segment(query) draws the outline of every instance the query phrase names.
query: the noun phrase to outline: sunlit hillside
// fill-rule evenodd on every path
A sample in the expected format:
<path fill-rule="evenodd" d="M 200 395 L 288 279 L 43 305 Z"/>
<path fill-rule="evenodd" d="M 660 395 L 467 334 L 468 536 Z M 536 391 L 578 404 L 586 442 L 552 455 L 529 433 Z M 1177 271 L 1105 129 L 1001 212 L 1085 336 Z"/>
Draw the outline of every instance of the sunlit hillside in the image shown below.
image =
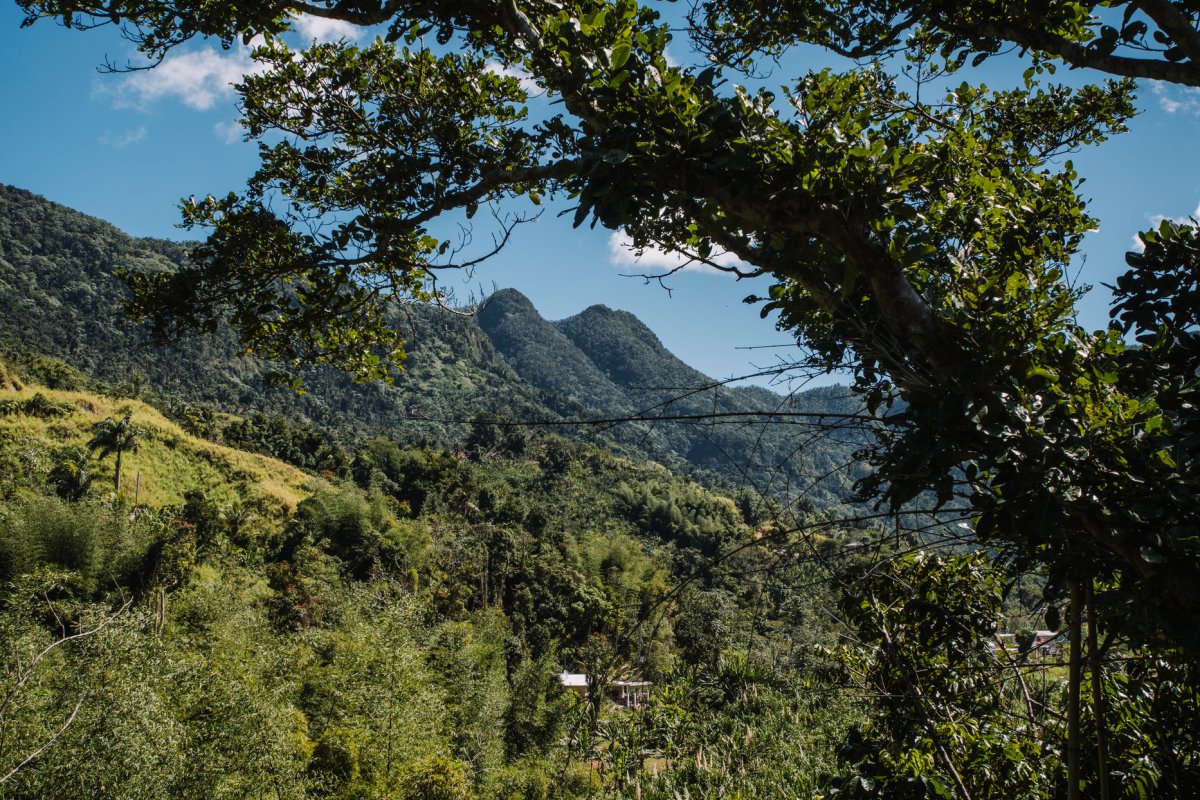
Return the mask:
<path fill-rule="evenodd" d="M 220 504 L 260 497 L 283 509 L 291 509 L 312 492 L 316 479 L 276 459 L 237 450 L 191 436 L 157 410 L 137 400 L 112 398 L 81 392 L 48 389 L 7 380 L 0 387 L 0 456 L 6 469 L 24 470 L 48 468 L 55 452 L 72 446 L 86 450 L 93 426 L 105 417 L 117 417 L 132 411 L 132 422 L 141 432 L 136 451 L 124 455 L 121 492 L 133 501 L 153 507 L 180 504 L 185 493 L 198 490 Z M 94 470 L 94 491 L 112 490 L 114 457 L 97 461 Z"/>

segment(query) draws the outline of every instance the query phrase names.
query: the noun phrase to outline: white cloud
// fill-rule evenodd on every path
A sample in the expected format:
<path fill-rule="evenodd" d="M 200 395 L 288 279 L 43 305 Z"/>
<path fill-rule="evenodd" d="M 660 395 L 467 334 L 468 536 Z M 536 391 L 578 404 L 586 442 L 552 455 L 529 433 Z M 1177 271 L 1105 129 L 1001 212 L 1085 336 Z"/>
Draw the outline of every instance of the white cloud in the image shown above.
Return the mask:
<path fill-rule="evenodd" d="M 517 78 L 520 83 L 521 88 L 528 94 L 536 94 L 542 91 L 530 74 L 522 70 L 501 64 L 495 61 L 489 61 L 484 65 L 487 72 L 501 76 Z"/>
<path fill-rule="evenodd" d="M 656 248 L 647 248 L 639 255 L 634 247 L 631 239 L 624 230 L 617 230 L 610 235 L 608 244 L 610 263 L 617 268 L 632 268 L 640 270 L 657 270 L 661 271 L 682 270 L 705 272 L 712 274 L 729 274 L 700 262 L 692 260 L 681 254 Z M 734 267 L 744 265 L 737 257 L 730 253 L 721 253 L 713 255 L 710 260 L 722 266 Z"/>
<path fill-rule="evenodd" d="M 1150 81 L 1151 90 L 1158 100 L 1160 108 L 1168 114 L 1174 115 L 1181 113 L 1185 115 L 1200 116 L 1200 87 L 1182 87 L 1174 86 L 1162 81 Z"/>
<path fill-rule="evenodd" d="M 244 129 L 238 121 L 235 120 L 231 121 L 223 121 L 215 123 L 214 128 L 214 133 L 220 140 L 226 144 L 232 144 L 240 141 L 244 133 Z"/>
<path fill-rule="evenodd" d="M 259 71 L 263 68 L 250 58 L 249 48 L 242 47 L 228 52 L 221 52 L 211 47 L 172 55 L 152 69 L 127 74 L 116 85 L 100 84 L 97 90 L 98 94 L 111 96 L 114 107 L 144 110 L 153 104 L 165 100 L 175 100 L 194 110 L 201 111 L 210 110 L 218 101 L 233 94 L 232 84 L 239 82 L 244 75 Z"/>
<path fill-rule="evenodd" d="M 363 32 L 363 28 L 344 21 L 328 19 L 305 14 L 300 14 L 294 20 L 294 26 L 306 44 L 313 41 L 320 43 L 329 43 L 344 40 L 353 42 L 360 38 Z"/>
<path fill-rule="evenodd" d="M 111 132 L 107 132 L 99 138 L 99 144 L 117 149 L 122 149 L 131 145 L 142 141 L 146 138 L 147 132 L 147 128 L 143 125 L 136 128 L 117 134 Z"/>
<path fill-rule="evenodd" d="M 1146 218 L 1149 222 L 1148 229 L 1154 230 L 1158 228 L 1164 220 L 1169 219 L 1174 222 L 1181 225 L 1195 225 L 1197 220 L 1200 220 L 1200 205 L 1199 203 L 1194 211 L 1189 215 L 1174 217 L 1170 217 L 1160 214 L 1147 214 Z M 1144 249 L 1144 245 L 1138 235 L 1134 234 L 1131 239 L 1131 249 L 1137 252 L 1142 252 Z"/>

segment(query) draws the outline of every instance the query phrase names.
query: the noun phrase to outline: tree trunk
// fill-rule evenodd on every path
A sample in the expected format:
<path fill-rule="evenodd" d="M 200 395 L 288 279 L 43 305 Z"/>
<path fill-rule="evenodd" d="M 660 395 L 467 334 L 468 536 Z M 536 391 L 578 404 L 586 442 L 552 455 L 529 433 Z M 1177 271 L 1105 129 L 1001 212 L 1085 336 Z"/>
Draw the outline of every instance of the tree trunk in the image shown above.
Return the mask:
<path fill-rule="evenodd" d="M 1067 723 L 1068 727 L 1067 754 L 1067 800 L 1080 800 L 1080 764 L 1081 760 L 1080 731 L 1081 636 L 1081 582 L 1076 578 L 1071 584 L 1068 611 L 1069 645 L 1070 650 L 1069 659 Z"/>
<path fill-rule="evenodd" d="M 122 452 L 117 449 L 116 454 L 115 468 L 114 475 L 114 492 L 119 494 L 120 489 L 121 469 Z"/>
<path fill-rule="evenodd" d="M 1098 620 L 1094 604 L 1094 587 L 1089 580 L 1086 593 L 1086 605 L 1088 628 L 1088 648 L 1093 704 L 1093 715 L 1095 720 L 1100 800 L 1111 800 L 1111 790 L 1108 769 L 1108 750 L 1105 723 L 1105 698 L 1103 688 L 1102 666 L 1097 642 L 1098 636 Z"/>

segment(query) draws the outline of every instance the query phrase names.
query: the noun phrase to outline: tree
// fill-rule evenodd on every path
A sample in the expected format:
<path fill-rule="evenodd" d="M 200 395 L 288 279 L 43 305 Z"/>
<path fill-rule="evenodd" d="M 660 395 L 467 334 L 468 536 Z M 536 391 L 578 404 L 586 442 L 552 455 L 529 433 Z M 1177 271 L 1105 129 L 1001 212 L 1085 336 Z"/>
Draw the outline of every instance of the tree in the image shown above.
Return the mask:
<path fill-rule="evenodd" d="M 81 448 L 71 446 L 57 454 L 56 460 L 48 475 L 49 482 L 61 498 L 70 501 L 77 501 L 86 496 L 93 477 L 89 465 L 89 454 Z"/>
<path fill-rule="evenodd" d="M 128 409 L 121 418 L 108 417 L 92 426 L 92 436 L 87 445 L 93 451 L 99 451 L 99 458 L 103 459 L 111 454 L 115 454 L 114 483 L 114 491 L 120 492 L 122 456 L 124 452 L 137 450 L 142 431 L 131 423 L 132 411 Z"/>
<path fill-rule="evenodd" d="M 1036 0 L 1014 3 L 997 0 L 932 0 L 839 0 L 770 2 L 766 0 L 705 0 L 695 10 L 691 19 L 704 41 L 722 61 L 730 62 L 764 53 L 775 53 L 798 41 L 812 41 L 855 59 L 895 54 L 912 45 L 914 36 L 922 46 L 938 49 L 955 66 L 962 66 L 974 54 L 973 66 L 1014 44 L 1032 54 L 1036 62 L 1059 60 L 1075 68 L 1089 68 L 1124 77 L 1153 79 L 1200 87 L 1200 5 L 1193 0 L 1102 0 L 1095 2 Z"/>
<path fill-rule="evenodd" d="M 986 645 L 996 631 L 1003 592 L 998 571 L 991 570 L 983 553 L 943 558 L 920 552 L 882 565 L 857 565 L 861 573 L 841 599 L 841 611 L 865 647 L 841 649 L 849 683 L 876 698 L 880 713 L 864 730 L 856 731 L 843 754 L 867 780 L 847 785 L 847 795 L 889 798 L 943 796 L 953 790 L 962 798 L 1053 797 L 1062 778 L 1061 762 L 1042 730 L 1047 726 L 1046 713 L 1035 705 L 1018 669 L 1006 669 L 1003 649 L 992 655 Z M 1019 682 L 1026 704 L 1007 698 Z"/>
<path fill-rule="evenodd" d="M 228 317 L 250 350 L 291 364 L 334 363 L 365 379 L 383 375 L 402 349 L 384 319 L 390 303 L 437 298 L 436 270 L 479 260 L 429 232 L 432 220 L 509 200 L 566 194 L 574 203 L 575 223 L 625 228 L 637 247 L 659 246 L 739 274 L 770 274 L 776 281 L 765 304 L 807 349 L 809 367 L 850 369 L 870 409 L 887 416 L 862 494 L 898 509 L 923 492 L 974 516 L 977 535 L 1005 564 L 1045 569 L 1049 602 L 1067 602 L 1077 630 L 1083 587 L 1099 587 L 1091 611 L 1114 634 L 1177 660 L 1200 656 L 1200 538 L 1197 534 L 1197 273 L 1196 227 L 1166 223 L 1143 236 L 1146 253 L 1131 255 L 1109 330 L 1086 332 L 1073 318 L 1079 292 L 1064 276 L 1091 221 L 1067 154 L 1121 132 L 1133 109 L 1131 76 L 1195 85 L 1200 79 L 1200 6 L 1193 0 L 919 2 L 908 0 L 751 2 L 711 0 L 692 10 L 692 37 L 713 59 L 704 70 L 670 66 L 664 51 L 672 35 L 654 8 L 628 0 L 412 2 L 145 3 L 18 0 L 31 20 L 50 15 L 75 28 L 116 22 L 154 59 L 192 36 L 269 37 L 256 54 L 266 69 L 239 84 L 248 135 L 269 142 L 244 194 L 184 202 L 184 222 L 212 230 L 190 266 L 175 273 L 129 274 L 133 313 L 160 335 L 211 329 Z M 905 58 L 801 76 L 779 96 L 730 84 L 725 76 L 806 40 L 855 57 L 884 57 L 911 45 Z M 387 27 L 385 37 L 369 46 L 317 45 L 293 54 L 277 37 L 293 12 Z M 1021 89 L 994 91 L 967 83 L 930 95 L 930 82 L 1011 46 L 1031 56 Z M 1060 62 L 1127 79 L 1070 89 L 1042 78 Z M 561 104 L 534 115 L 520 71 Z M 501 244 L 524 218 L 497 214 Z M 902 92 L 896 69 L 906 69 L 926 91 Z M 423 46 L 430 33 L 456 52 Z"/>

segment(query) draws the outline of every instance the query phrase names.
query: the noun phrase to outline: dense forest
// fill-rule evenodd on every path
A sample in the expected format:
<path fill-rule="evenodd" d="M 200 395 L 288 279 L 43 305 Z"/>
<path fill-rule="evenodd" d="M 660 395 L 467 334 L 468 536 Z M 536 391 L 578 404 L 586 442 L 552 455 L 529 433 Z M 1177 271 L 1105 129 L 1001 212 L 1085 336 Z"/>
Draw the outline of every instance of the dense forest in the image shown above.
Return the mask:
<path fill-rule="evenodd" d="M 793 485 L 791 499 L 722 477 L 703 447 L 734 449 L 740 434 L 634 421 L 634 436 L 596 435 L 578 425 L 513 425 L 518 420 L 612 419 L 656 408 L 675 415 L 795 405 L 764 390 L 715 390 L 676 398 L 647 385 L 712 385 L 670 356 L 631 315 L 597 306 L 559 323 L 546 322 L 518 292 L 502 291 L 473 320 L 410 310 L 440 335 L 413 352 L 402 384 L 361 387 L 333 373 L 313 372 L 305 395 L 271 384 L 267 365 L 233 354 L 227 331 L 168 350 L 119 320 L 119 284 L 103 272 L 138 258 L 142 267 L 171 270 L 179 245 L 131 240 L 101 223 L 11 188 L 5 192 L 10 228 L 41 233 L 0 239 L 7 362 L 0 374 L 0 644 L 6 661 L 0 717 L 0 797 L 349 797 L 417 800 L 720 797 L 938 796 L 949 789 L 929 777 L 943 747 L 972 768 L 973 796 L 1057 796 L 1065 751 L 1063 644 L 1038 569 L 1017 573 L 970 547 L 971 536 L 943 519 L 931 527 L 848 504 L 851 475 L 820 494 Z M 1110 703 L 1111 759 L 1139 783 L 1186 795 L 1194 784 L 1189 686 L 1161 663 L 1132 661 Z M 825 469 L 870 438 L 831 421 L 818 436 L 806 433 Z M 853 407 L 827 390 L 803 396 L 813 414 Z M 646 457 L 655 451 L 674 453 L 707 488 Z M 615 692 L 630 681 L 645 688 L 632 705 Z M 488 411 L 445 423 L 481 397 Z M 759 458 L 782 458 L 759 431 Z M 912 674 L 922 674 L 923 699 L 906 693 Z M 403 408 L 415 401 L 433 408 L 415 421 Z M 570 674 L 587 676 L 583 693 L 566 686 Z M 362 411 L 339 423 L 339 403 Z"/>
<path fill-rule="evenodd" d="M 827 532 L 801 546 L 790 531 L 780 530 L 758 495 L 718 496 L 655 465 L 642 465 L 554 435 L 521 436 L 480 426 L 458 451 L 405 447 L 381 437 L 356 450 L 341 467 L 309 472 L 195 437 L 141 401 L 45 388 L 6 370 L 0 401 L 2 632 L 6 700 L 0 714 L 4 797 L 241 797 L 572 798 L 619 791 L 668 797 L 683 786 L 718 794 L 767 788 L 804 797 L 837 774 L 835 750 L 858 713 L 831 685 L 813 694 L 829 633 L 819 610 L 830 590 L 805 588 L 844 544 L 843 532 L 814 516 L 806 522 Z M 654 693 L 639 709 L 620 709 L 605 699 L 612 682 L 630 678 L 654 682 Z M 114 456 L 93 448 L 113 421 L 127 422 L 119 490 L 114 492 Z M 562 687 L 563 670 L 589 676 L 585 701 Z M 286 451 L 290 431 L 259 431 L 260 441 Z"/>

